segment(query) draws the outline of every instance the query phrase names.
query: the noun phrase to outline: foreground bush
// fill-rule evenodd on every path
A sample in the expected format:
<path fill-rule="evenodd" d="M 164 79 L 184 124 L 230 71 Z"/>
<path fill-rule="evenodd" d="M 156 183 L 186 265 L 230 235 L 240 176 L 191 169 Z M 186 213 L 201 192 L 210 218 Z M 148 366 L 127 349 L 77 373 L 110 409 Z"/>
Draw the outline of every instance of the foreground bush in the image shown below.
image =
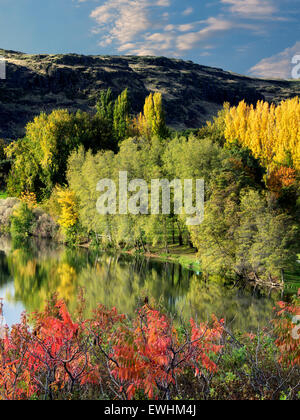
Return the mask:
<path fill-rule="evenodd" d="M 89 320 L 82 319 L 83 308 L 79 309 L 73 322 L 64 302 L 53 299 L 42 313 L 33 313 L 30 323 L 27 316 L 23 316 L 21 323 L 4 332 L 0 341 L 0 399 L 6 400 L 27 399 L 211 399 L 288 399 L 296 398 L 299 391 L 299 359 L 295 360 L 292 368 L 284 364 L 285 354 L 289 349 L 281 347 L 281 364 L 276 361 L 280 355 L 271 337 L 265 331 L 259 334 L 234 337 L 226 330 L 223 320 L 212 319 L 210 323 L 197 323 L 191 319 L 189 327 L 178 327 L 164 315 L 147 304 L 137 311 L 135 318 L 130 321 L 126 316 L 118 314 L 116 309 L 109 310 L 100 305 Z"/>

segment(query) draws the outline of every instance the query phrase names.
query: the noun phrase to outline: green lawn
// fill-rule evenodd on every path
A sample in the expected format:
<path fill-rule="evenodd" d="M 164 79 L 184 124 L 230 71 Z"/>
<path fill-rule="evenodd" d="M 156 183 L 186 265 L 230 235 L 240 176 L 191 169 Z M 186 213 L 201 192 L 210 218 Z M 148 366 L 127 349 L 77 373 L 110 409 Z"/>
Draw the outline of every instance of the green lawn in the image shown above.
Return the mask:
<path fill-rule="evenodd" d="M 7 193 L 2 191 L 0 191 L 0 199 L 4 199 L 8 197 Z"/>

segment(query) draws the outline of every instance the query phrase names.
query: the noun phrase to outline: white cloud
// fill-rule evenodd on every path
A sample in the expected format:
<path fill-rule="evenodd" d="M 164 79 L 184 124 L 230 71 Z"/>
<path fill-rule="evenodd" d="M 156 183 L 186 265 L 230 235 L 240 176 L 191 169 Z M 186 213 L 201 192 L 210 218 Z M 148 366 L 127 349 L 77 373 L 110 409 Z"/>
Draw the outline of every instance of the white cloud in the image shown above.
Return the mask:
<path fill-rule="evenodd" d="M 182 24 L 177 26 L 179 27 L 177 27 L 180 32 L 185 32 L 190 31 L 194 29 L 195 25 L 194 23 L 189 23 L 187 24 Z"/>
<path fill-rule="evenodd" d="M 250 69 L 249 72 L 250 75 L 255 76 L 267 78 L 286 79 L 291 79 L 292 75 L 292 69 L 294 65 L 292 62 L 292 58 L 296 55 L 300 55 L 300 41 L 298 41 L 293 47 L 285 49 L 285 50 L 273 56 L 264 59 Z"/>
<path fill-rule="evenodd" d="M 194 11 L 195 10 L 191 7 L 189 7 L 185 9 L 182 14 L 185 16 L 191 15 Z"/>
<path fill-rule="evenodd" d="M 150 4 L 148 0 L 108 0 L 102 5 L 93 10 L 90 16 L 96 21 L 98 25 L 108 33 L 105 38 L 104 43 L 107 39 L 116 40 L 122 44 L 132 41 L 139 33 L 143 32 L 151 27 L 151 21 L 148 14 L 148 9 Z M 159 7 L 165 7 L 169 5 L 169 0 L 158 0 L 153 4 Z"/>
<path fill-rule="evenodd" d="M 199 46 L 198 55 L 202 52 L 208 39 L 216 37 L 235 28 L 258 32 L 260 26 L 251 24 L 243 18 L 261 18 L 268 15 L 268 20 L 277 10 L 273 4 L 273 0 L 219 0 L 219 4 L 226 6 L 225 13 L 210 17 L 206 20 L 190 21 L 186 18 L 180 23 L 172 21 L 173 16 L 195 16 L 195 9 L 183 3 L 182 10 L 171 9 L 172 0 L 105 0 L 102 5 L 98 6 L 91 12 L 90 17 L 95 21 L 96 25 L 92 30 L 92 34 L 102 36 L 99 45 L 103 47 L 110 47 L 126 54 L 145 55 L 143 54 L 178 56 Z M 77 0 L 83 2 L 87 0 Z"/>
<path fill-rule="evenodd" d="M 165 7 L 169 7 L 171 5 L 170 0 L 157 0 L 155 5 L 155 2 L 154 5 Z"/>
<path fill-rule="evenodd" d="M 177 48 L 181 51 L 187 51 L 192 49 L 196 47 L 200 43 L 210 38 L 217 36 L 218 34 L 226 32 L 231 30 L 237 28 L 255 31 L 258 31 L 258 26 L 245 23 L 240 23 L 230 20 L 218 17 L 211 17 L 206 20 L 201 22 L 205 24 L 205 27 L 198 31 L 188 33 L 177 37 Z"/>
<path fill-rule="evenodd" d="M 205 21 L 206 27 L 196 32 L 192 32 L 179 36 L 177 40 L 177 47 L 180 51 L 189 50 L 193 48 L 196 44 L 203 40 L 216 34 L 217 32 L 224 31 L 231 29 L 233 25 L 232 22 L 222 19 L 211 17 Z"/>
<path fill-rule="evenodd" d="M 90 17 L 97 23 L 97 27 L 92 30 L 94 34 L 103 32 L 103 35 L 99 45 L 103 47 L 116 43 L 118 51 L 133 54 L 143 55 L 146 54 L 165 54 L 176 55 L 174 49 L 176 33 L 180 33 L 190 31 L 194 28 L 194 24 L 190 23 L 179 25 L 168 24 L 169 15 L 166 10 L 171 4 L 171 0 L 107 0 L 106 2 L 92 11 Z"/>
<path fill-rule="evenodd" d="M 239 15 L 243 17 L 249 18 L 253 18 L 257 19 L 261 17 L 269 17 L 279 10 L 277 9 L 272 0 L 221 0 L 221 3 L 225 4 L 230 6 L 231 13 Z"/>

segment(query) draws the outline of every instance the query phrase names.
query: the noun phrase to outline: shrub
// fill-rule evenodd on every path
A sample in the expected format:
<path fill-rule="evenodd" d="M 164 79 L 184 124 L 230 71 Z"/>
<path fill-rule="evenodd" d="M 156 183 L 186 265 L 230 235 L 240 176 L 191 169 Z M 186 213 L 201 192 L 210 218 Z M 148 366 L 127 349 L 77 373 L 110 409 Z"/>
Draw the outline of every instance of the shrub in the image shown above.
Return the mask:
<path fill-rule="evenodd" d="M 20 202 L 18 199 L 14 198 L 7 198 L 5 199 L 0 199 L 0 232 L 3 233 L 7 233 L 10 231 L 10 227 L 11 219 L 16 208 L 19 204 Z"/>
<path fill-rule="evenodd" d="M 279 345 L 280 352 L 293 358 L 293 351 L 299 349 L 299 343 L 295 342 L 294 350 L 289 351 L 288 345 L 281 349 L 282 338 L 290 334 L 290 325 L 280 324 L 279 336 L 274 337 L 265 329 L 255 334 L 239 334 L 235 336 L 224 326 L 224 322 L 213 317 L 211 322 L 199 323 L 191 320 L 189 326 L 179 326 L 166 316 L 147 304 L 138 310 L 132 320 L 117 312 L 116 308 L 109 310 L 100 304 L 89 320 L 83 319 L 84 299 L 80 300 L 76 318 L 72 319 L 63 300 L 53 299 L 48 302 L 44 311 L 23 316 L 20 324 L 5 330 L 0 339 L 0 399 L 6 400 L 47 399 L 93 399 L 98 398 L 123 399 L 296 399 L 299 391 L 299 366 L 282 366 L 282 359 L 275 344 Z M 290 304 L 283 309 L 289 312 Z"/>
<path fill-rule="evenodd" d="M 80 310 L 77 320 L 73 322 L 64 302 L 54 300 L 48 304 L 44 312 L 33 314 L 31 329 L 28 319 L 24 316 L 21 323 L 5 333 L 4 339 L 0 341 L 0 399 L 8 400 L 38 398 L 69 398 L 79 393 L 83 394 L 89 386 L 99 391 L 105 387 L 107 392 L 120 398 L 133 399 L 138 392 L 146 398 L 170 398 L 176 391 L 176 378 L 187 369 L 195 372 L 196 377 L 202 372 L 214 372 L 218 369 L 212 358 L 221 351 L 220 342 L 224 326 L 214 318 L 212 325 L 191 323 L 191 327 L 186 336 L 178 334 L 172 322 L 165 316 L 145 305 L 131 322 L 123 315 L 119 315 L 115 309 L 109 310 L 100 305 L 90 321 L 82 320 Z"/>
<path fill-rule="evenodd" d="M 21 202 L 17 208 L 14 212 L 11 221 L 10 232 L 12 237 L 25 236 L 29 236 L 32 232 L 32 227 L 34 220 L 34 215 L 32 210 L 26 202 Z"/>
<path fill-rule="evenodd" d="M 283 302 L 279 302 L 277 305 L 277 317 L 274 321 L 276 334 L 277 336 L 276 344 L 281 354 L 280 361 L 282 364 L 286 364 L 290 366 L 300 366 L 300 328 L 299 324 L 300 318 L 300 288 L 297 295 L 290 304 Z"/>

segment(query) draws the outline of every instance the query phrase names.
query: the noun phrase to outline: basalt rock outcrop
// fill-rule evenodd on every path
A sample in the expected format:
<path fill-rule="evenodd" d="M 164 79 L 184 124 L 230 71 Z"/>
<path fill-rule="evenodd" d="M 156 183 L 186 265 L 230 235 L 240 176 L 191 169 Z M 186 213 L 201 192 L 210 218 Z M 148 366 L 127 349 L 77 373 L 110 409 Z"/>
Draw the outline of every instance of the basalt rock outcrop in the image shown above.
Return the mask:
<path fill-rule="evenodd" d="M 58 108 L 66 108 L 72 111 L 81 110 L 95 113 L 95 103 L 99 91 L 110 87 L 117 96 L 125 87 L 129 89 L 133 114 L 141 111 L 145 98 L 150 92 L 158 91 L 163 94 L 167 114 L 168 124 L 176 129 L 197 128 L 214 116 L 226 100 L 233 105 L 244 99 L 249 103 L 255 103 L 261 99 L 277 102 L 300 94 L 300 82 L 294 81 L 266 80 L 251 78 L 182 60 L 158 57 L 110 56 L 87 56 L 71 54 L 65 55 L 31 55 L 10 51 L 0 50 L 0 55 L 6 59 L 6 80 L 0 80 L 0 138 L 15 139 L 24 135 L 24 126 L 42 111 L 48 112 Z"/>

